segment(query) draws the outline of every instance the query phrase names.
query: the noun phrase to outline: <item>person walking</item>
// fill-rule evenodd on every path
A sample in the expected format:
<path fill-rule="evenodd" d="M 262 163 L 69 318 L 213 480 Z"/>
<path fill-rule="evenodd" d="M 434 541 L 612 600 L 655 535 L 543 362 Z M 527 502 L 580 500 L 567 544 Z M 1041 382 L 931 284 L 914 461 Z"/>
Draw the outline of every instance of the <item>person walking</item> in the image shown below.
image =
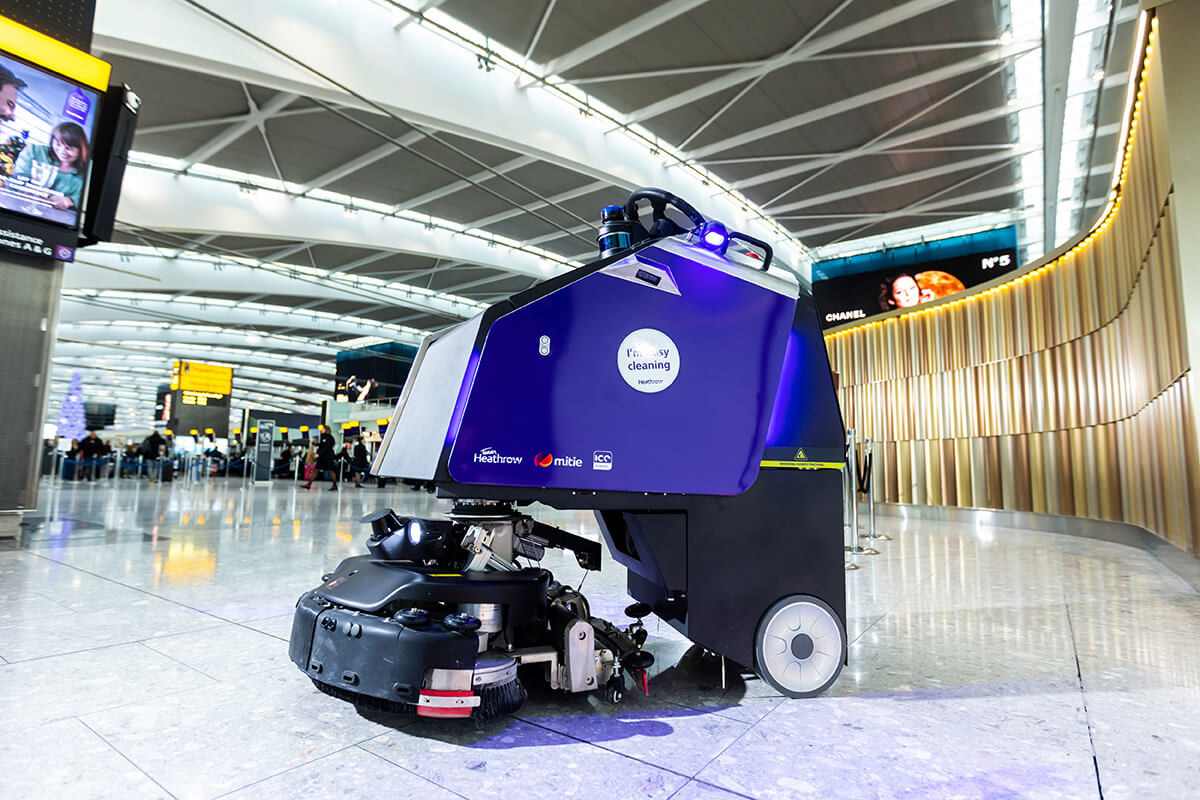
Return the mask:
<path fill-rule="evenodd" d="M 107 478 L 112 476 L 111 471 L 115 465 L 115 461 L 114 457 L 115 451 L 112 445 L 112 440 L 103 440 L 103 445 L 101 457 L 102 461 L 101 467 L 102 473 L 101 477 Z"/>
<path fill-rule="evenodd" d="M 167 445 L 167 441 L 157 430 L 153 430 L 151 434 L 144 439 L 141 445 L 141 454 L 146 468 L 150 477 L 150 483 L 157 483 L 160 477 L 161 469 L 161 460 L 164 449 Z"/>
<path fill-rule="evenodd" d="M 62 475 L 62 479 L 74 481 L 82 480 L 82 469 L 79 440 L 72 439 L 64 455 L 64 459 Z"/>
<path fill-rule="evenodd" d="M 335 468 L 337 469 L 339 480 L 347 480 L 347 470 L 353 475 L 353 470 L 352 443 L 347 439 L 343 443 L 340 449 L 336 450 L 335 463 Z"/>
<path fill-rule="evenodd" d="M 317 448 L 317 438 L 311 438 L 303 460 L 303 473 L 306 483 L 302 488 L 308 489 L 312 487 L 312 483 L 316 476 Z"/>
<path fill-rule="evenodd" d="M 335 451 L 336 445 L 334 437 L 328 428 L 323 426 L 319 441 L 316 448 L 316 458 L 315 469 L 317 474 L 303 487 L 307 489 L 312 488 L 313 482 L 321 471 L 328 472 L 331 483 L 330 491 L 338 491 L 338 484 L 336 470 L 337 455 Z"/>
<path fill-rule="evenodd" d="M 369 455 L 361 436 L 355 437 L 351 464 L 354 471 L 355 486 L 361 488 L 363 478 L 367 473 L 369 466 Z"/>
<path fill-rule="evenodd" d="M 94 430 L 88 432 L 87 436 L 80 444 L 80 457 L 83 462 L 84 474 L 89 482 L 94 480 L 99 469 L 99 461 L 104 454 L 105 447 L 104 442 L 99 439 Z"/>
<path fill-rule="evenodd" d="M 274 477 L 288 477 L 292 474 L 293 468 L 293 460 L 295 455 L 290 442 L 285 440 L 283 448 L 278 458 L 275 460 L 272 473 Z"/>

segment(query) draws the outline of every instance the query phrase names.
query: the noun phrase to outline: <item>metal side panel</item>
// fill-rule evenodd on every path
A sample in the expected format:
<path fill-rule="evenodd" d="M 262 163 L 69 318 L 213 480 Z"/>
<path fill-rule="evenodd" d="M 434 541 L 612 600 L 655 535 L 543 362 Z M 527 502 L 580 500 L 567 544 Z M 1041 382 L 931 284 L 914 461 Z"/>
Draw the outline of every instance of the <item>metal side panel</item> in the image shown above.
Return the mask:
<path fill-rule="evenodd" d="M 23 511 L 37 507 L 38 481 L 42 459 L 42 432 L 63 273 L 62 264 L 45 257 L 6 253 L 0 256 L 0 342 L 5 350 L 0 362 L 0 414 L 7 424 L 0 431 L 0 511 Z"/>
<path fill-rule="evenodd" d="M 468 390 L 469 373 L 473 362 L 473 348 L 482 319 L 480 314 L 460 324 L 444 334 L 426 341 L 418 355 L 397 406 L 387 433 L 371 471 L 382 476 L 426 480 L 433 480 L 453 416 L 458 406 L 460 393 Z"/>

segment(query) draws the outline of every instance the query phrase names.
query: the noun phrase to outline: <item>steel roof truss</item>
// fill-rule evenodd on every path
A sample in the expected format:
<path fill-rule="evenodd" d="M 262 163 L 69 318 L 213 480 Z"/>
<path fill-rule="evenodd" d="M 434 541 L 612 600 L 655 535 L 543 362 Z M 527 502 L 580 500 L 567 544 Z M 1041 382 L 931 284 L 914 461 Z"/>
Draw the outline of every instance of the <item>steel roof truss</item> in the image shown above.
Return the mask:
<path fill-rule="evenodd" d="M 625 124 L 637 123 L 694 103 L 699 100 L 789 65 L 803 61 L 810 56 L 901 23 L 906 20 L 948 4 L 954 0 L 909 0 L 909 1 L 808 42 L 805 46 L 788 51 L 755 66 L 743 68 L 671 96 L 626 115 Z"/>
<path fill-rule="evenodd" d="M 247 133 L 299 98 L 299 95 L 289 92 L 278 92 L 260 107 L 247 95 L 251 110 L 242 120 L 231 125 L 183 159 L 181 169 L 185 171 L 195 164 L 206 161 Z"/>

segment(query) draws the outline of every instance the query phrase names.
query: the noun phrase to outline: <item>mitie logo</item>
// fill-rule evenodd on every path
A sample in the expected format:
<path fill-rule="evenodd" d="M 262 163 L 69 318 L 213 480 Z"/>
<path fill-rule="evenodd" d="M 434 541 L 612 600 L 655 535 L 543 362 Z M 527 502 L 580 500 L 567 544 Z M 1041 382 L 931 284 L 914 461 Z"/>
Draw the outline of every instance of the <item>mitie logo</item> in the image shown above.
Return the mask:
<path fill-rule="evenodd" d="M 535 457 L 535 464 L 540 467 L 546 468 L 551 466 L 562 467 L 570 467 L 575 468 L 582 467 L 583 463 L 581 459 L 571 456 L 562 456 L 556 457 L 549 453 L 538 453 Z"/>
<path fill-rule="evenodd" d="M 472 460 L 477 463 L 494 464 L 515 464 L 519 465 L 524 458 L 520 456 L 504 456 L 498 453 L 496 449 L 491 447 L 487 447 L 476 453 Z"/>

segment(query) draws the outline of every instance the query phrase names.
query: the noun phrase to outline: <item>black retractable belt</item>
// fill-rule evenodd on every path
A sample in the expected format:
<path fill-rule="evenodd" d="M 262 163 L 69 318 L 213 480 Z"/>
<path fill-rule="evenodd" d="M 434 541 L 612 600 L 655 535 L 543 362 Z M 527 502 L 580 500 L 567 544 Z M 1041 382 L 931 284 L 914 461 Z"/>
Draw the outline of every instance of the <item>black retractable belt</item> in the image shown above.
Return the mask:
<path fill-rule="evenodd" d="M 869 494 L 871 490 L 871 474 L 873 457 L 873 453 L 865 453 L 863 459 L 861 469 L 859 470 L 857 491 L 861 494 Z"/>

